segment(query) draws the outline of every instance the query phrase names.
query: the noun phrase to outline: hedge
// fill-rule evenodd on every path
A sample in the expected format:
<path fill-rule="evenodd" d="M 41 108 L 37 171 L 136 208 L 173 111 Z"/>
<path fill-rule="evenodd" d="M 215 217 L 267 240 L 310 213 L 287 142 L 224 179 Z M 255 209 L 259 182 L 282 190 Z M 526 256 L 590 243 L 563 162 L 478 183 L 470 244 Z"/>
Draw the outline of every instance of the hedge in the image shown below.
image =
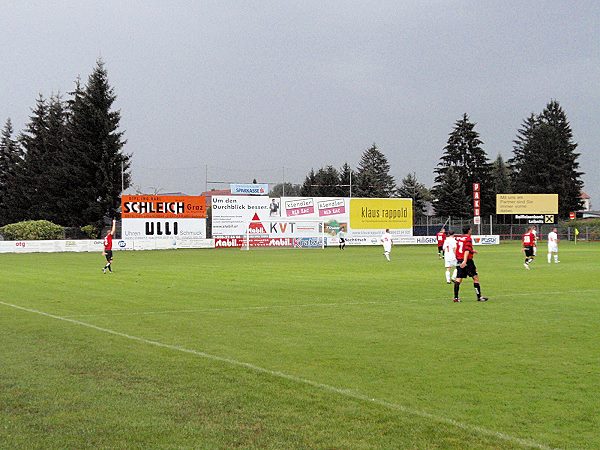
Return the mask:
<path fill-rule="evenodd" d="M 6 225 L 0 228 L 0 234 L 2 234 L 5 240 L 49 240 L 64 239 L 64 230 L 62 226 L 53 223 L 45 220 L 39 220 L 35 221 L 27 221 L 16 223 Z"/>

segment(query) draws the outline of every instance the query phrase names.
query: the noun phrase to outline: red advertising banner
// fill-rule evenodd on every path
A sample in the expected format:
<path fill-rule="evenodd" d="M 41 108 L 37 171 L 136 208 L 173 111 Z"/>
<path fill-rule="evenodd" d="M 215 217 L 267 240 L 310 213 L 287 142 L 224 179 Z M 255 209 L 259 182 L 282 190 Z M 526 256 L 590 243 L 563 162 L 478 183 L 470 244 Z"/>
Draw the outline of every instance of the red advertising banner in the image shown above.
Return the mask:
<path fill-rule="evenodd" d="M 481 202 L 480 183 L 473 183 L 473 199 L 474 217 L 476 218 L 480 216 Z"/>

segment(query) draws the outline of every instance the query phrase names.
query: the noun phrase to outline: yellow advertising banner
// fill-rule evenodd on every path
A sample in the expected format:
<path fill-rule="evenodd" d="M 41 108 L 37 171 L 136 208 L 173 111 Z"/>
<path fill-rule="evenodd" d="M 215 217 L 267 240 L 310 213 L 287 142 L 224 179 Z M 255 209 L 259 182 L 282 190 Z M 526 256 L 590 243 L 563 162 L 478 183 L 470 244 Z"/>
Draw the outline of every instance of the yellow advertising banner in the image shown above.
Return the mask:
<path fill-rule="evenodd" d="M 412 199 L 384 198 L 350 198 L 350 229 L 412 229 L 413 222 Z"/>
<path fill-rule="evenodd" d="M 496 194 L 496 214 L 558 214 L 558 194 Z"/>

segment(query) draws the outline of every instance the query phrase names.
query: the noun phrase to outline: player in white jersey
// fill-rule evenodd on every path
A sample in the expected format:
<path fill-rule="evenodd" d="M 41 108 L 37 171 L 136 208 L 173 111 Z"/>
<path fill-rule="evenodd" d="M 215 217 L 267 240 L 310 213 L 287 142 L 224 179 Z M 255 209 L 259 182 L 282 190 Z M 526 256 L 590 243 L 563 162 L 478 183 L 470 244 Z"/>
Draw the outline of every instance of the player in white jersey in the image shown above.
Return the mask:
<path fill-rule="evenodd" d="M 389 229 L 386 229 L 384 233 L 382 235 L 380 239 L 381 242 L 383 246 L 384 251 L 384 255 L 389 262 L 390 260 L 390 254 L 392 246 L 392 238 L 390 232 L 389 234 Z"/>
<path fill-rule="evenodd" d="M 554 254 L 554 262 L 559 264 L 558 255 L 558 242 L 559 240 L 557 232 L 556 226 L 548 235 L 548 250 L 547 261 L 551 264 L 552 254 Z"/>
<path fill-rule="evenodd" d="M 449 284 L 455 280 L 457 273 L 457 269 L 456 248 L 457 244 L 454 235 L 454 231 L 448 231 L 447 236 L 444 242 L 443 251 L 445 263 L 446 273 L 445 271 L 446 278 L 446 282 Z M 451 273 L 451 269 L 453 269 L 452 276 Z"/>
<path fill-rule="evenodd" d="M 533 256 L 536 256 L 537 252 L 537 242 L 538 240 L 537 229 L 535 225 L 533 225 L 532 228 L 531 232 L 533 233 L 534 239 L 533 252 Z"/>

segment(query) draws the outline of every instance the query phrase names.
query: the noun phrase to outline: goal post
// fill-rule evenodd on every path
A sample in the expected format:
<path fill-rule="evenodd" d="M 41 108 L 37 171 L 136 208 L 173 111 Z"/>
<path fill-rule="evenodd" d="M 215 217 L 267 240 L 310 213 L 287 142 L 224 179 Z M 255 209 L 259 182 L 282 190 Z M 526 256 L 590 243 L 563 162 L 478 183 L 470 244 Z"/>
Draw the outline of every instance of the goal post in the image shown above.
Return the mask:
<path fill-rule="evenodd" d="M 325 231 L 325 221 L 318 219 L 271 218 L 263 220 L 251 220 L 246 225 L 241 250 L 248 250 L 251 248 L 284 248 L 307 249 L 324 249 L 327 245 L 327 237 Z"/>

